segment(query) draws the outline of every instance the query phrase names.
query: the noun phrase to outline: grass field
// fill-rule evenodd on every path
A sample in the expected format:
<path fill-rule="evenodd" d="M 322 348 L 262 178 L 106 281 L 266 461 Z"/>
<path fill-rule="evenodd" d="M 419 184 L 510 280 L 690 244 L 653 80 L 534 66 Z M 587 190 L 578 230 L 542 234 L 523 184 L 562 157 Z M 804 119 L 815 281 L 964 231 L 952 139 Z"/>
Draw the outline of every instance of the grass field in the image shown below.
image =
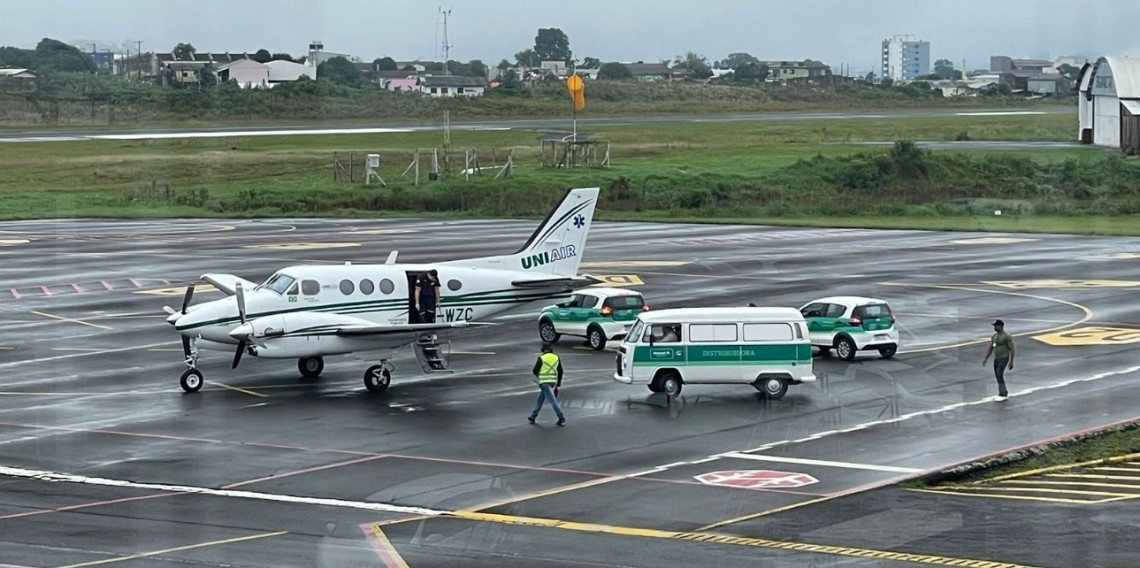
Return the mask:
<path fill-rule="evenodd" d="M 429 181 L 430 149 L 443 146 L 440 132 L 252 137 L 130 141 L 92 141 L 6 144 L 1 155 L 0 218 L 140 217 L 381 216 L 448 215 L 539 216 L 566 187 L 597 186 L 605 188 L 601 218 L 966 230 L 1140 234 L 1135 217 L 1034 210 L 1034 202 L 1047 201 L 1053 178 L 1009 194 L 997 188 L 972 189 L 1000 179 L 1016 180 L 1020 169 L 1061 164 L 1083 170 L 1078 177 L 1105 170 L 1095 162 L 1109 156 L 1104 150 L 1083 147 L 1013 150 L 996 153 L 969 146 L 978 141 L 1068 141 L 1074 136 L 1076 118 L 1064 114 L 735 123 L 721 122 L 598 128 L 589 132 L 592 139 L 609 142 L 611 168 L 542 168 L 538 132 L 521 130 L 452 131 L 451 176 Z M 859 178 L 888 150 L 861 144 L 898 140 L 957 142 L 963 149 L 936 152 L 958 156 L 966 162 L 929 162 L 935 175 L 912 179 L 899 175 Z M 386 188 L 333 181 L 333 152 L 353 152 L 358 180 L 366 152 L 380 153 Z M 463 168 L 463 150 L 477 149 L 481 167 L 501 166 L 508 152 L 514 154 L 514 175 L 495 181 L 493 168 L 467 178 L 456 173 Z M 1087 193 L 1103 201 L 1097 183 L 1128 187 L 1135 168 L 1126 163 L 1112 179 L 1089 182 Z M 421 150 L 420 185 L 401 177 L 417 148 Z M 941 206 L 957 197 L 968 206 Z M 1105 204 L 1098 211 L 1128 210 Z M 981 171 L 972 160 L 989 160 Z M 993 209 L 1003 209 L 1006 215 L 993 217 Z"/>

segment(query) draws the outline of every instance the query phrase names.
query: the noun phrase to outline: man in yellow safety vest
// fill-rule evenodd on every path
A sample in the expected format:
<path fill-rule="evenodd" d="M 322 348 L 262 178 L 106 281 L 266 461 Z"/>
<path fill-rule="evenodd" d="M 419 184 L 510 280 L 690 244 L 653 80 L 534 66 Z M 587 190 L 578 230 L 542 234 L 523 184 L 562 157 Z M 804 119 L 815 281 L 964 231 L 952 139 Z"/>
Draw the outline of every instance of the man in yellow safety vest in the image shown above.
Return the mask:
<path fill-rule="evenodd" d="M 557 399 L 556 393 L 561 384 L 563 376 L 563 369 L 559 358 L 553 351 L 553 345 L 545 342 L 542 347 L 542 353 L 538 358 L 532 372 L 535 376 L 540 390 L 534 409 L 528 418 L 529 423 L 534 424 L 545 400 L 549 400 L 558 418 L 557 425 L 562 427 L 565 423 L 565 417 Z"/>

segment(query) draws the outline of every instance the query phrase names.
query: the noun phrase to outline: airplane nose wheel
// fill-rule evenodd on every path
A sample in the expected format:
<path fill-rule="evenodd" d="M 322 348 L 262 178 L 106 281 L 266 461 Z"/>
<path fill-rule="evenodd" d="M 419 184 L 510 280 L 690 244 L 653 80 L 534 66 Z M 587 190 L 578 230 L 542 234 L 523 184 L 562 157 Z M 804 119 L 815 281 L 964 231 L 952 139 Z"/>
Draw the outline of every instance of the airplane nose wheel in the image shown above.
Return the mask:
<path fill-rule="evenodd" d="M 202 373 L 196 369 L 192 368 L 185 371 L 181 376 L 180 383 L 182 388 L 189 393 L 194 393 L 201 389 L 204 382 Z"/>
<path fill-rule="evenodd" d="M 316 356 L 314 357 L 310 357 L 300 358 L 298 361 L 298 368 L 303 377 L 308 378 L 315 378 L 319 376 L 323 370 L 324 366 L 323 358 Z"/>
<path fill-rule="evenodd" d="M 391 380 L 391 372 L 386 364 L 371 366 L 364 374 L 364 383 L 367 389 L 372 392 L 383 392 L 389 387 Z"/>

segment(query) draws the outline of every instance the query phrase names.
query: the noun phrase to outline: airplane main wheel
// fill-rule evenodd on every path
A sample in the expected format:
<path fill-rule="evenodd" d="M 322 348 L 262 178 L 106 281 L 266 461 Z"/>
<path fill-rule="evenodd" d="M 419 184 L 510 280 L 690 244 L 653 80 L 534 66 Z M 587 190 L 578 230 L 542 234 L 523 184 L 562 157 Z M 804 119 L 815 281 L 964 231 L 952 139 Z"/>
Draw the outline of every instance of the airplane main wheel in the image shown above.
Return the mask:
<path fill-rule="evenodd" d="M 317 356 L 315 357 L 310 357 L 300 358 L 298 361 L 298 368 L 303 377 L 308 378 L 316 378 L 322 373 L 324 366 L 323 358 Z"/>
<path fill-rule="evenodd" d="M 364 375 L 364 383 L 367 389 L 372 392 L 383 392 L 389 387 L 391 380 L 391 373 L 381 365 L 376 365 L 369 368 Z"/>
<path fill-rule="evenodd" d="M 188 393 L 193 393 L 200 390 L 204 382 L 202 373 L 196 369 L 191 368 L 187 370 L 181 375 L 180 382 L 181 387 Z"/>

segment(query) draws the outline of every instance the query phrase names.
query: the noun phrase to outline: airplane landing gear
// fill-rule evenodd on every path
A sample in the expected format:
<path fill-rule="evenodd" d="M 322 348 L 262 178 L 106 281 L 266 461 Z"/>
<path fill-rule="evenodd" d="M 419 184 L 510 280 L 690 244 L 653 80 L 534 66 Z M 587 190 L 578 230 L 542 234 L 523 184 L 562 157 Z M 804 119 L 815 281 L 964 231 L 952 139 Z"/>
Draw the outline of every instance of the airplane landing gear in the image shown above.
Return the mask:
<path fill-rule="evenodd" d="M 180 383 L 185 392 L 192 393 L 197 392 L 202 386 L 204 381 L 202 373 L 199 370 L 192 368 L 185 371 L 181 376 Z"/>
<path fill-rule="evenodd" d="M 372 392 L 383 392 L 389 387 L 391 380 L 391 371 L 395 369 L 386 359 L 379 364 L 368 368 L 364 375 L 364 383 L 366 388 Z"/>
<path fill-rule="evenodd" d="M 204 382 L 203 374 L 196 368 L 199 352 L 196 338 L 193 339 L 183 336 L 183 343 L 185 358 L 185 364 L 190 367 L 181 375 L 180 384 L 184 391 L 190 393 L 194 393 L 201 389 Z"/>
<path fill-rule="evenodd" d="M 319 376 L 323 370 L 324 366 L 323 358 L 317 356 L 312 357 L 306 357 L 298 359 L 298 368 L 303 377 L 308 378 L 315 378 Z"/>

